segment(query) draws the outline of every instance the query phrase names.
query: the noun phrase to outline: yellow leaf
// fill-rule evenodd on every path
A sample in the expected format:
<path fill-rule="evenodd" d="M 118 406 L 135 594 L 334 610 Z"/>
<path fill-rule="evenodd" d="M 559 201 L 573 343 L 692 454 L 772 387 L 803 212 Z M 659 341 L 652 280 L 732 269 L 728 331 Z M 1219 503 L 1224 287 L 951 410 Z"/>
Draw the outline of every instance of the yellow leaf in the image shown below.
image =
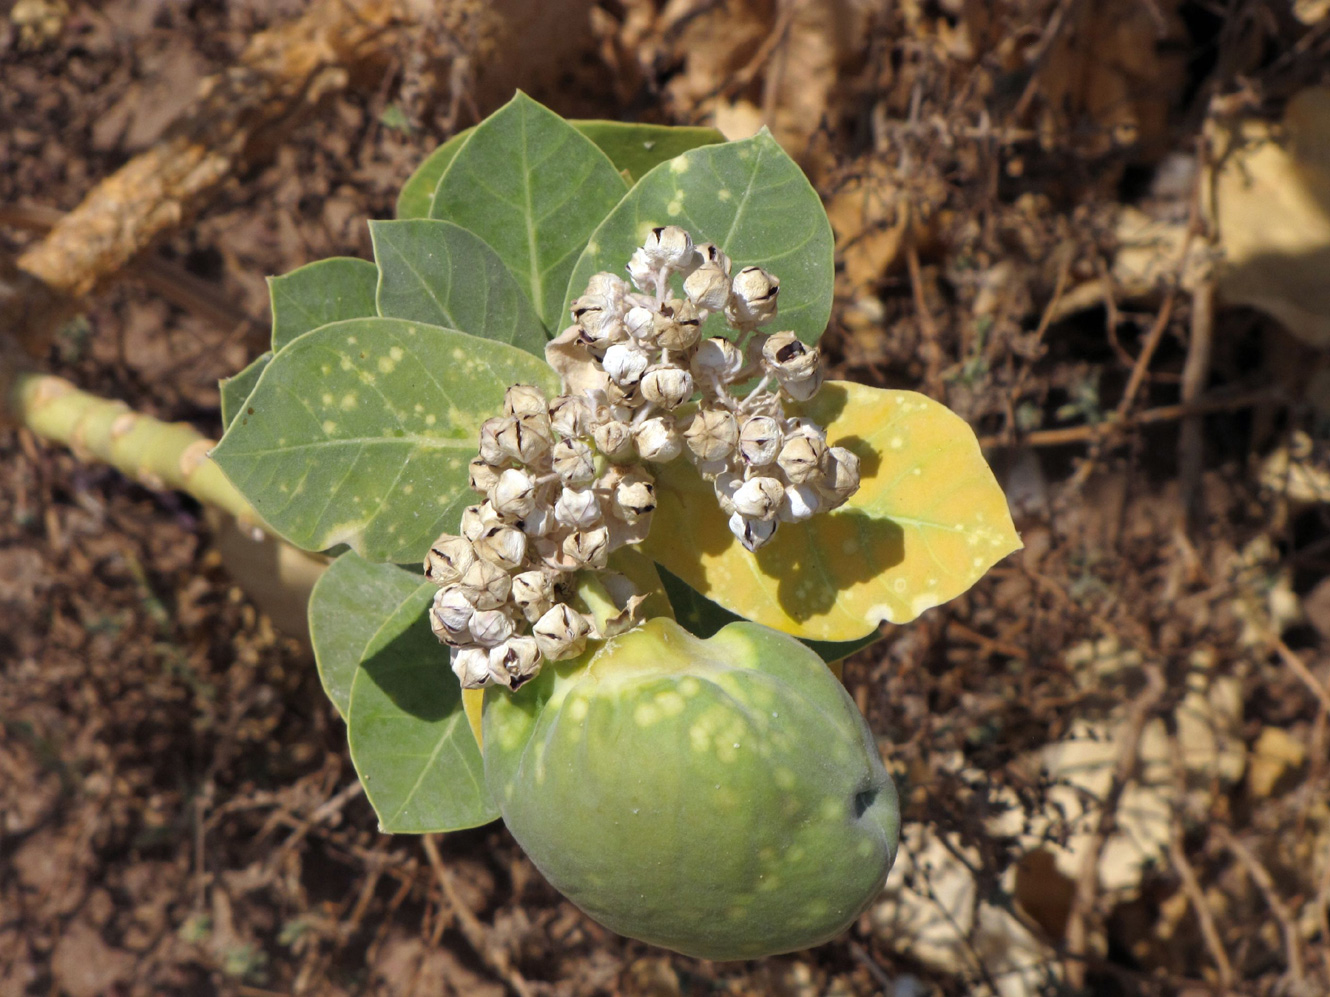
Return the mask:
<path fill-rule="evenodd" d="M 862 486 L 844 507 L 801 524 L 782 524 L 770 544 L 751 555 L 732 537 L 709 484 L 682 460 L 662 468 L 656 482 L 658 503 L 650 535 L 640 549 L 683 580 L 732 612 L 798 637 L 836 641 L 861 638 L 883 621 L 903 623 L 965 591 L 999 560 L 1021 546 L 1004 497 L 969 425 L 947 408 L 918 393 L 879 389 L 847 382 L 828 382 L 814 399 L 798 410 L 826 427 L 828 444 L 848 447 L 860 457 Z"/>

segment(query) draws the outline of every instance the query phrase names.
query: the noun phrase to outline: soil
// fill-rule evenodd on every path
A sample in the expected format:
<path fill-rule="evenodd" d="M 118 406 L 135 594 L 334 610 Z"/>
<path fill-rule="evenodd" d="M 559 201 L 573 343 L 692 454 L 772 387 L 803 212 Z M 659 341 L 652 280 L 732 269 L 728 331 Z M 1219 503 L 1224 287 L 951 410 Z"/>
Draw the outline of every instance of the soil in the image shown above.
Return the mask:
<path fill-rule="evenodd" d="M 391 216 L 397 188 L 427 151 L 521 87 L 565 115 L 774 130 L 824 195 L 839 235 L 837 308 L 824 342 L 836 376 L 933 394 L 975 425 L 1009 494 L 1026 544 L 965 596 L 885 635 L 846 664 L 845 677 L 898 777 L 916 856 L 932 841 L 960 860 L 972 899 L 949 944 L 908 914 L 931 901 L 954 918 L 946 890 L 911 865 L 912 903 L 871 909 L 844 938 L 811 951 L 750 964 L 701 963 L 611 935 L 559 897 L 498 825 L 431 840 L 380 835 L 299 632 L 282 633 L 225 570 L 204 510 L 176 494 L 155 493 L 17 429 L 0 432 L 0 995 L 283 994 L 817 995 L 1023 993 L 1312 995 L 1330 992 L 1330 581 L 1330 509 L 1260 472 L 1267 457 L 1298 443 L 1325 467 L 1327 424 L 1305 386 L 1324 356 L 1259 311 L 1206 300 L 1163 248 L 1155 286 L 1114 290 L 1115 220 L 1127 206 L 1209 237 L 1193 205 L 1215 115 L 1278 117 L 1292 94 L 1327 75 L 1330 24 L 1315 3 L 1180 0 L 908 0 L 899 4 L 605 1 L 566 4 L 587 26 L 559 61 L 526 59 L 543 41 L 529 36 L 469 67 L 426 29 L 370 79 L 329 95 L 147 253 L 218 291 L 231 319 L 176 305 L 129 272 L 85 300 L 39 360 L 85 389 L 218 436 L 218 383 L 262 350 L 268 276 L 329 255 L 371 256 L 366 219 Z M 0 205 L 65 211 L 191 109 L 198 82 L 233 65 L 254 32 L 300 14 L 303 4 L 228 0 L 65 2 L 0 4 Z M 1179 759 L 1192 749 L 1186 711 L 1198 689 L 1212 735 L 1204 765 L 1175 765 L 1159 804 L 1164 833 L 1141 861 L 1106 866 L 1149 765 L 1152 731 Z M 1039 758 L 1068 739 L 1108 739 L 1114 777 L 1078 825 Z M 15 256 L 42 234 L 9 214 L 0 220 L 0 258 Z M 1202 339 L 1201 414 L 1178 418 Z M 1038 954 L 1033 977 L 1003 967 L 1018 939 Z M 1050 857 L 1075 838 L 1094 853 L 1088 865 Z M 1122 433 L 1103 428 L 1118 407 L 1137 418 Z M 17 24 L 35 6 L 49 15 L 35 34 Z M 1071 290 L 1097 286 L 1081 307 L 1062 307 Z"/>

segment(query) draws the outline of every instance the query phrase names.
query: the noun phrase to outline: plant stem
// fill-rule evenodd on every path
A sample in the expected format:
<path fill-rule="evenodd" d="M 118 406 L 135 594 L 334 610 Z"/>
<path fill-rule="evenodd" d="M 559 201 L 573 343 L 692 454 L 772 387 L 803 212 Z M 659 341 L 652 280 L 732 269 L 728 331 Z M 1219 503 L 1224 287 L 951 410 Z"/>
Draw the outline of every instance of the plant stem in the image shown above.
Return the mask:
<path fill-rule="evenodd" d="M 232 514 L 243 527 L 264 528 L 258 514 L 207 456 L 215 444 L 187 423 L 167 423 L 131 410 L 121 401 L 104 399 L 82 391 L 60 377 L 27 371 L 16 371 L 4 393 L 4 415 L 46 441 L 67 445 L 78 457 L 99 459 L 153 490 L 182 490 L 202 503 Z"/>

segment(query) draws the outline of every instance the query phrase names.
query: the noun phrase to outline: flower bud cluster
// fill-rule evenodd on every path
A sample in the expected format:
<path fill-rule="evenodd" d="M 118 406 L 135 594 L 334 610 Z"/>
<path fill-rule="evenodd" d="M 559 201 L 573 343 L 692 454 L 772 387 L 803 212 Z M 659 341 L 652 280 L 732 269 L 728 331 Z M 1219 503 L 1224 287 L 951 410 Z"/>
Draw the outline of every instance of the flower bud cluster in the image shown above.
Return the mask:
<path fill-rule="evenodd" d="M 736 536 L 750 552 L 769 542 L 780 522 L 797 522 L 844 503 L 859 485 L 858 457 L 843 447 L 828 447 L 823 429 L 806 418 L 785 416 L 782 400 L 807 401 L 824 381 L 820 352 L 786 331 L 768 335 L 758 329 L 776 317 L 780 280 L 756 265 L 734 270 L 727 255 L 713 244 L 696 245 L 682 227 L 666 226 L 652 230 L 626 266 L 630 282 L 612 273 L 595 273 L 571 310 L 574 323 L 546 347 L 547 360 L 563 380 L 563 394 L 551 400 L 531 385 L 515 385 L 507 391 L 504 415 L 484 422 L 469 482 L 485 499 L 464 511 L 460 536 L 440 536 L 425 560 L 426 576 L 441 586 L 430 613 L 435 634 L 452 648 L 453 668 L 466 688 L 497 683 L 513 689 L 534 676 L 545 659 L 558 660 L 580 654 L 595 626 L 570 605 L 572 572 L 604 568 L 613 549 L 645 539 L 656 503 L 653 476 L 645 467 L 687 456 L 710 482 Z M 734 336 L 703 338 L 702 325 L 711 315 L 722 315 Z M 741 396 L 733 389 L 755 379 L 757 384 Z M 683 297 L 674 297 L 673 279 L 678 278 Z"/>

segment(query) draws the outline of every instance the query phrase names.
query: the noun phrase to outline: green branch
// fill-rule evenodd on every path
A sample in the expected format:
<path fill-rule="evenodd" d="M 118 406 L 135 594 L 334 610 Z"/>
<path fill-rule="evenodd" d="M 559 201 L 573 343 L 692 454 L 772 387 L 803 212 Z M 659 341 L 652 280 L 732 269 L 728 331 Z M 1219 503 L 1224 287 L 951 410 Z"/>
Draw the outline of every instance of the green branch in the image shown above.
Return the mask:
<path fill-rule="evenodd" d="M 20 371 L 14 373 L 5 393 L 5 415 L 46 441 L 67 445 L 79 458 L 102 460 L 152 490 L 181 490 L 204 504 L 231 514 L 242 526 L 266 528 L 257 513 L 208 456 L 215 443 L 186 423 L 167 423 L 129 409 L 123 402 L 105 399 L 83 392 L 66 380 L 52 375 Z"/>

